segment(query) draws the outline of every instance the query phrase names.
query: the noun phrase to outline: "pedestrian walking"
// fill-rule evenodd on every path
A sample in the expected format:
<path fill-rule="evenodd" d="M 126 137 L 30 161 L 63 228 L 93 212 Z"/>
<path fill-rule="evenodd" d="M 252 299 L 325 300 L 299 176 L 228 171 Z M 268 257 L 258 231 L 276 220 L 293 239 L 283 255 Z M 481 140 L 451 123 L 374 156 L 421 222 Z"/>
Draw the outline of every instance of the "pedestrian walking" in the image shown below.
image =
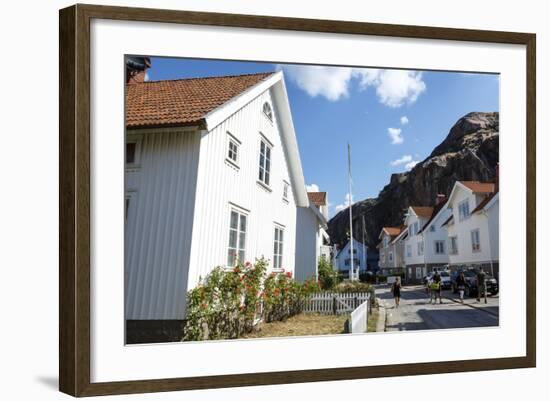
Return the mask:
<path fill-rule="evenodd" d="M 433 297 L 430 298 L 430 304 L 433 300 L 436 305 L 437 301 L 438 296 L 439 298 L 440 304 L 442 304 L 441 291 L 441 277 L 438 271 L 435 271 L 433 276 L 431 286 L 430 284 L 431 293 Z"/>
<path fill-rule="evenodd" d="M 477 273 L 477 301 L 481 303 L 481 296 L 485 297 L 484 298 L 484 301 L 487 305 L 487 293 L 486 278 L 486 274 L 480 265 L 478 272 Z"/>
<path fill-rule="evenodd" d="M 395 303 L 395 307 L 398 308 L 400 303 L 401 291 L 401 286 L 400 277 L 396 277 L 396 279 L 392 285 L 391 289 L 394 297 Z"/>
<path fill-rule="evenodd" d="M 464 302 L 464 294 L 466 283 L 464 272 L 465 271 L 460 271 L 460 272 L 456 280 L 456 287 L 459 293 L 460 302 L 463 304 Z"/>

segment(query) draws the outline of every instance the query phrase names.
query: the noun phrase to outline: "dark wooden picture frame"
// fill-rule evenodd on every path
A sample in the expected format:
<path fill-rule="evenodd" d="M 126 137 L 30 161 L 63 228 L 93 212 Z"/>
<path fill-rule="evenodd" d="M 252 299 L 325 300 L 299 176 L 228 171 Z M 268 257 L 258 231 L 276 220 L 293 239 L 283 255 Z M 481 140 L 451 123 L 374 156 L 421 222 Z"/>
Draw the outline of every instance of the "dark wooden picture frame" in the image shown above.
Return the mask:
<path fill-rule="evenodd" d="M 372 378 L 379 377 L 536 367 L 536 260 L 536 133 L 536 38 L 535 34 L 396 25 L 353 22 L 163 10 L 87 5 L 75 5 L 61 10 L 59 18 L 60 36 L 60 93 L 59 116 L 60 129 L 59 212 L 60 219 L 59 366 L 59 387 L 62 392 L 75 396 L 86 396 L 275 384 Z M 526 45 L 527 109 L 526 130 L 527 151 L 526 282 L 526 356 L 518 357 L 373 366 L 273 372 L 112 382 L 91 383 L 90 378 L 90 295 L 90 38 L 90 21 L 95 18 L 102 19 L 155 22 L 218 26 L 383 36 Z"/>

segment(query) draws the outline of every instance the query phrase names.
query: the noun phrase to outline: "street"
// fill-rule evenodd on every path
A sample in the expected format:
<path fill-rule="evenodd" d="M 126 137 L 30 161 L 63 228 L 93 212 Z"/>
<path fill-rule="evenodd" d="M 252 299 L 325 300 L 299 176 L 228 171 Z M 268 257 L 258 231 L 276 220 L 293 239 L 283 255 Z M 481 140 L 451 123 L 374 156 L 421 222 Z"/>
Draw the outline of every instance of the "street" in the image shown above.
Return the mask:
<path fill-rule="evenodd" d="M 458 295 L 449 290 L 442 293 L 443 304 L 431 304 L 423 286 L 403 286 L 400 307 L 395 309 L 395 302 L 388 286 L 376 288 L 376 294 L 382 306 L 386 307 L 386 314 L 385 331 L 419 330 L 499 326 L 499 300 L 498 295 L 489 297 L 486 305 L 483 299 L 479 302 L 474 298 L 465 298 L 465 305 L 458 303 Z"/>

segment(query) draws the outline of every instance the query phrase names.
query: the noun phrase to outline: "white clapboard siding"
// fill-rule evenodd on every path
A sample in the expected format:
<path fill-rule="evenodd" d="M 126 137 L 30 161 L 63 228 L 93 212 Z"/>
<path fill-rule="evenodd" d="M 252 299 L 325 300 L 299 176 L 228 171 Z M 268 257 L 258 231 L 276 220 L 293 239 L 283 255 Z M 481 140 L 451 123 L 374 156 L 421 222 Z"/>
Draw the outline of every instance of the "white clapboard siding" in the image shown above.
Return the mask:
<path fill-rule="evenodd" d="M 127 319 L 182 319 L 185 309 L 185 295 L 187 288 L 187 269 L 189 262 L 195 193 L 192 189 L 196 186 L 200 139 L 199 131 L 185 132 L 151 133 L 142 135 L 140 166 L 126 173 L 126 194 L 132 194 L 125 234 L 125 313 Z"/>
<path fill-rule="evenodd" d="M 368 317 L 369 301 L 367 300 L 360 305 L 351 313 L 350 318 L 350 330 L 352 334 L 361 333 L 365 333 L 367 330 Z"/>
<path fill-rule="evenodd" d="M 362 303 L 368 300 L 370 296 L 368 292 L 348 293 L 326 292 L 320 292 L 314 294 L 304 301 L 303 310 L 304 313 L 336 314 L 350 313 Z"/>
<path fill-rule="evenodd" d="M 226 265 L 229 236 L 229 225 L 230 211 L 232 207 L 240 208 L 248 214 L 248 221 L 245 258 L 250 261 L 263 256 L 271 261 L 273 257 L 274 225 L 278 224 L 284 227 L 283 259 L 282 266 L 286 271 L 294 272 L 296 217 L 296 207 L 293 195 L 294 191 L 290 190 L 288 202 L 283 201 L 283 181 L 291 182 L 277 122 L 277 109 L 273 107 L 275 119 L 272 123 L 261 110 L 265 101 L 272 102 L 269 89 L 253 100 L 209 132 L 204 132 L 201 142 L 196 205 L 188 288 L 192 288 L 216 266 Z M 271 160 L 271 174 L 270 191 L 257 183 L 261 132 L 273 144 Z M 238 167 L 234 167 L 226 161 L 228 131 L 240 141 Z"/>
<path fill-rule="evenodd" d="M 295 276 L 296 280 L 302 282 L 307 279 L 317 280 L 317 275 L 318 255 L 320 247 L 319 242 L 319 223 L 317 217 L 311 208 L 297 208 L 296 235 L 296 261 Z"/>

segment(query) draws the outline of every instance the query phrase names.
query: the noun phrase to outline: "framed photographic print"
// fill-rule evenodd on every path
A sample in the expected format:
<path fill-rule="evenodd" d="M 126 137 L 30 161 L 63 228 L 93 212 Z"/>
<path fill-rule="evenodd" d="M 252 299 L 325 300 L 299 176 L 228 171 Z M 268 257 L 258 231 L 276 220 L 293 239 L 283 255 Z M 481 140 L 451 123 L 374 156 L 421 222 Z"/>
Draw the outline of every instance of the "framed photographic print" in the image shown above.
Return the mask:
<path fill-rule="evenodd" d="M 76 396 L 132 393 L 534 367 L 536 362 L 535 253 L 535 38 L 534 34 L 85 5 L 76 5 L 60 11 L 60 391 Z"/>

